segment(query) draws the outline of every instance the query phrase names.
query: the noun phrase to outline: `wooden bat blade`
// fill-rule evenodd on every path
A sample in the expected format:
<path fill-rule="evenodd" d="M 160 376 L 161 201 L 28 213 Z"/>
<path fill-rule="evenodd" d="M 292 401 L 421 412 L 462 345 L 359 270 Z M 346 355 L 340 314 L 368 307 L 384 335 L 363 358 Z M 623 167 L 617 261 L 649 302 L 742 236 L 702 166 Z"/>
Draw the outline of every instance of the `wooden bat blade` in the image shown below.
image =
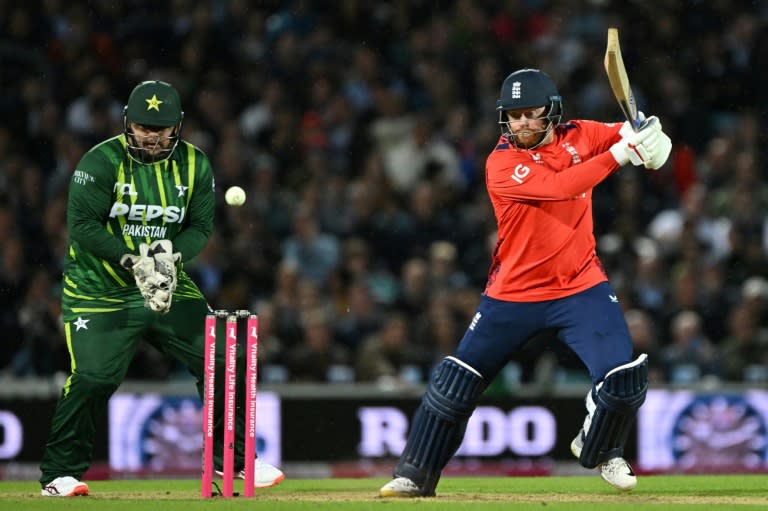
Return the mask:
<path fill-rule="evenodd" d="M 619 42 L 618 29 L 609 27 L 608 32 L 606 50 L 604 61 L 606 72 L 613 92 L 623 113 L 635 130 L 639 128 L 641 122 L 639 118 L 635 98 L 631 88 L 623 61 Z"/>

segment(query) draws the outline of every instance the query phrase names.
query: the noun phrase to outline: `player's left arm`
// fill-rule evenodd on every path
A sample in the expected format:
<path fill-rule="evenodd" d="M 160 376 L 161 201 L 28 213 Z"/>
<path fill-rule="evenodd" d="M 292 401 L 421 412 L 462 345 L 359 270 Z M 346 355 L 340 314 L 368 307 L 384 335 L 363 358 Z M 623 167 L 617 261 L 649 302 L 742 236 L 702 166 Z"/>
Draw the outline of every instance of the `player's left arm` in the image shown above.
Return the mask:
<path fill-rule="evenodd" d="M 488 188 L 495 194 L 504 199 L 529 201 L 551 201 L 570 200 L 592 189 L 617 169 L 618 165 L 611 153 L 607 151 L 581 163 L 569 167 L 559 172 L 541 162 L 534 161 L 527 153 L 505 152 L 495 152 L 489 156 L 486 166 L 486 180 Z"/>
<path fill-rule="evenodd" d="M 173 238 L 173 252 L 181 252 L 181 258 L 183 262 L 191 260 L 201 252 L 207 243 L 213 232 L 215 209 L 215 199 L 213 175 L 209 160 L 201 151 L 198 155 L 200 171 L 196 178 L 195 188 L 191 197 L 187 213 L 187 222 L 183 229 Z"/>

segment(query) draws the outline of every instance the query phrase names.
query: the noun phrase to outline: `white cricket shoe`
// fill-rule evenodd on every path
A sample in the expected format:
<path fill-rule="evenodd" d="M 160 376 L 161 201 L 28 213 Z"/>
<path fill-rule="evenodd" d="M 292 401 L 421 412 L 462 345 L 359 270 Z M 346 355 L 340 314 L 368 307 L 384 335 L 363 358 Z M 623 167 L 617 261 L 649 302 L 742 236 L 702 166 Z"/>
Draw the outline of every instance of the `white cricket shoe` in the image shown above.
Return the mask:
<path fill-rule="evenodd" d="M 266 488 L 275 486 L 285 479 L 285 475 L 282 471 L 268 463 L 264 462 L 257 458 L 255 462 L 254 473 L 254 488 Z M 237 477 L 244 478 L 245 476 L 244 471 L 240 471 Z"/>
<path fill-rule="evenodd" d="M 381 488 L 379 493 L 381 497 L 406 497 L 408 498 L 420 496 L 420 489 L 411 479 L 404 477 L 396 477 Z"/>
<path fill-rule="evenodd" d="M 621 491 L 629 491 L 636 487 L 637 482 L 637 478 L 630 465 L 622 457 L 615 457 L 603 463 L 598 467 L 602 479 L 615 488 Z"/>
<path fill-rule="evenodd" d="M 620 457 L 615 457 L 599 465 L 597 468 L 603 480 L 615 488 L 621 491 L 630 491 L 637 485 L 637 477 L 628 462 Z M 571 451 L 574 456 L 579 458 L 584 444 L 583 434 L 581 429 L 571 443 Z"/>
<path fill-rule="evenodd" d="M 66 476 L 56 478 L 43 488 L 41 489 L 41 496 L 56 497 L 85 496 L 89 495 L 89 489 L 87 484 L 76 479 L 70 476 Z"/>
<path fill-rule="evenodd" d="M 285 479 L 285 475 L 282 471 L 268 463 L 264 462 L 258 458 L 255 460 L 254 473 L 254 488 L 267 488 L 275 486 Z M 245 474 L 244 469 L 238 472 L 237 477 L 244 480 L 245 478 Z M 216 469 L 216 474 L 223 477 L 223 472 Z"/>

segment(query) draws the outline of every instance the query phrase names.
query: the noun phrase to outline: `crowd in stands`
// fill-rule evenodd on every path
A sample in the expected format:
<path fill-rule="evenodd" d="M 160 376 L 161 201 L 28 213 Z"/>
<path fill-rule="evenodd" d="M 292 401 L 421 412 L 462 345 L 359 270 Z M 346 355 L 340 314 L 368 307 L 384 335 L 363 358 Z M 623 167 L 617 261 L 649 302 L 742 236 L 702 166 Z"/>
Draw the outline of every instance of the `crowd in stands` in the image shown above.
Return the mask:
<path fill-rule="evenodd" d="M 594 190 L 594 211 L 598 253 L 621 300 L 638 352 L 648 352 L 653 382 L 768 382 L 768 134 L 764 121 L 768 106 L 768 9 L 761 1 L 660 0 L 655 2 L 416 0 L 263 1 L 221 0 L 124 1 L 9 0 L 0 3 L 0 327 L 0 374 L 5 377 L 48 377 L 70 368 L 60 315 L 60 284 L 66 244 L 66 196 L 69 179 L 83 153 L 96 143 L 122 132 L 122 108 L 132 87 L 146 79 L 164 79 L 179 88 L 185 112 L 183 137 L 203 149 L 212 160 L 217 188 L 216 232 L 203 253 L 185 267 L 215 308 L 250 308 L 260 314 L 262 380 L 269 382 L 373 381 L 385 384 L 424 382 L 430 366 L 454 349 L 470 321 L 485 283 L 496 226 L 484 186 L 484 160 L 500 136 L 495 105 L 504 76 L 521 67 L 541 67 L 560 85 L 566 117 L 622 121 L 603 69 L 606 27 L 619 26 L 624 57 L 641 111 L 659 116 L 675 147 L 667 165 L 657 172 L 627 166 Z M 534 339 L 503 376 L 513 383 L 586 377 L 579 361 L 550 338 Z M 147 345 L 142 347 L 127 377 L 156 380 L 184 377 L 176 365 Z M 226 208 L 222 192 L 232 184 L 247 189 L 244 207 Z"/>

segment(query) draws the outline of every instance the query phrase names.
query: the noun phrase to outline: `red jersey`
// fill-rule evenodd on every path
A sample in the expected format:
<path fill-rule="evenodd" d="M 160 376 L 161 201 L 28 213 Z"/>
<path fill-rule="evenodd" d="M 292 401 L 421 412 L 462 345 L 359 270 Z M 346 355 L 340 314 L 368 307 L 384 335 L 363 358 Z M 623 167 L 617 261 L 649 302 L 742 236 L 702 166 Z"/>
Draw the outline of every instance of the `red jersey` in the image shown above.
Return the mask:
<path fill-rule="evenodd" d="M 498 228 L 498 238 L 492 258 L 485 294 L 498 300 L 527 302 L 551 300 L 571 295 L 608 280 L 595 251 L 592 211 L 592 189 L 619 167 L 608 149 L 621 138 L 618 133 L 622 123 L 607 124 L 593 121 L 575 120 L 555 128 L 551 143 L 530 150 L 518 149 L 503 135 L 486 161 L 486 187 L 493 206 Z"/>

